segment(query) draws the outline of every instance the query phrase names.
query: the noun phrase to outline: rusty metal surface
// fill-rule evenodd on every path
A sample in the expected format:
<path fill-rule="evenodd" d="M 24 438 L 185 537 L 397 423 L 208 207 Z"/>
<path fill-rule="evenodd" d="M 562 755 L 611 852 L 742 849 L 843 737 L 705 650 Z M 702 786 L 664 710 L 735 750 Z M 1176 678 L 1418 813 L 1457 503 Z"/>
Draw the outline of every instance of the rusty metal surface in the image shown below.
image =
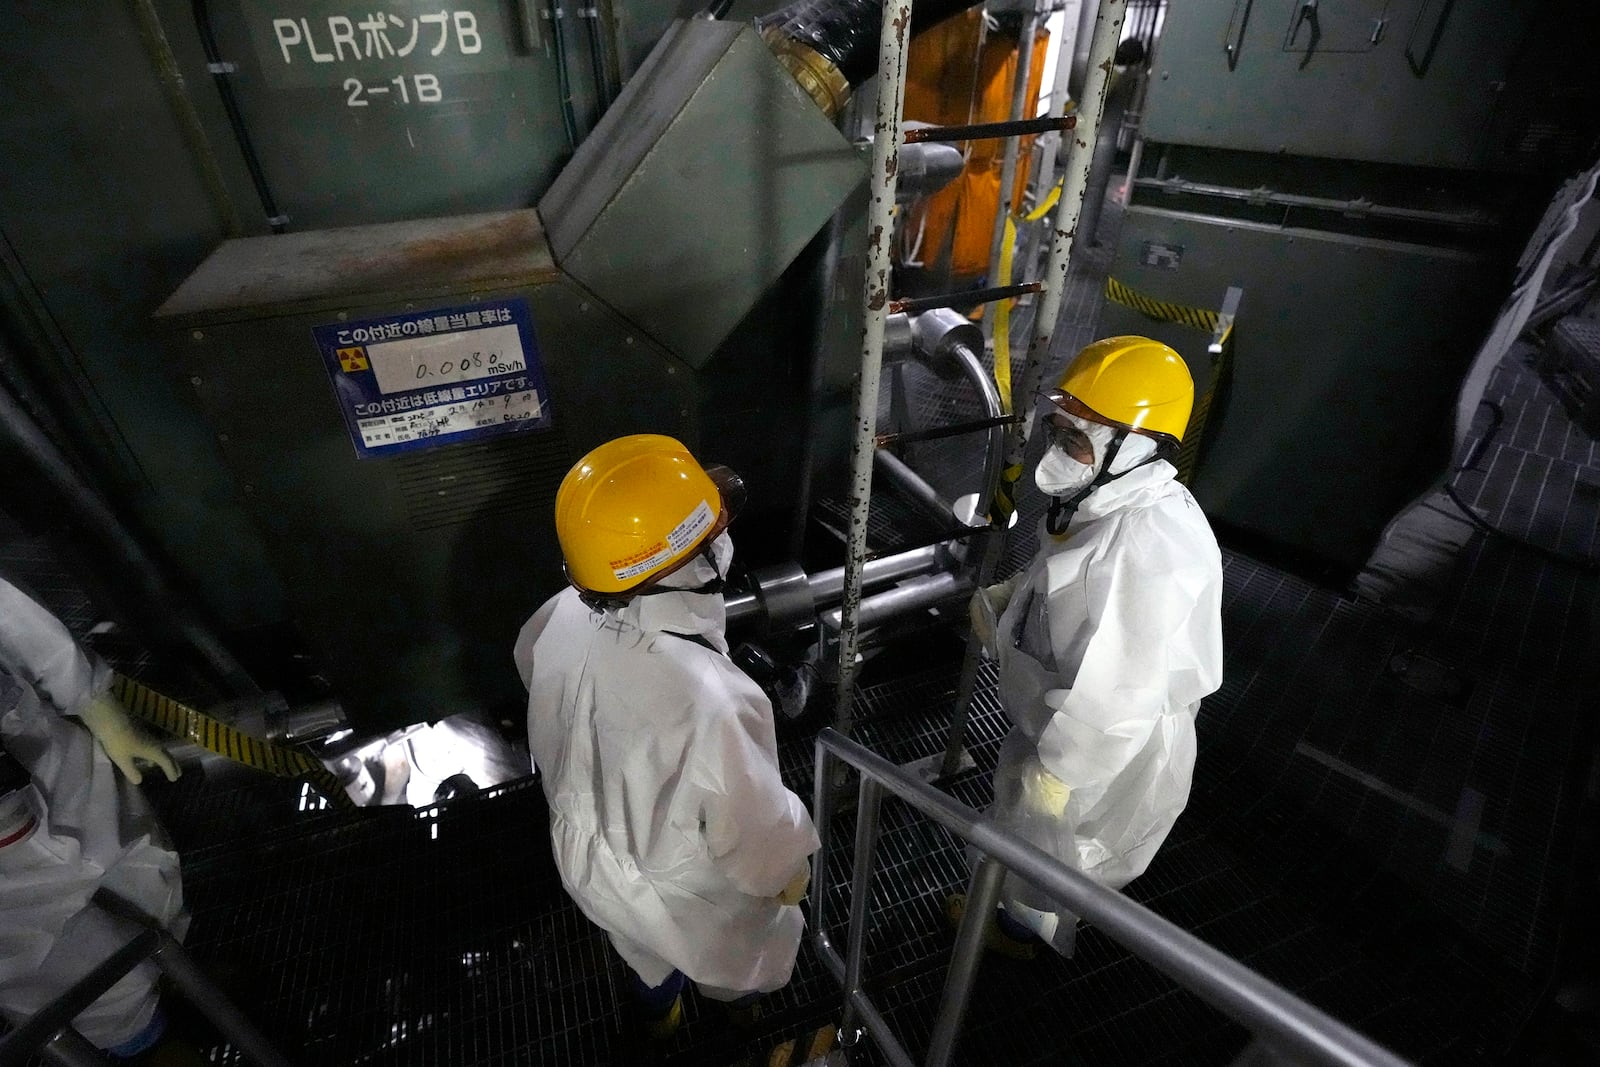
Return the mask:
<path fill-rule="evenodd" d="M 158 318 L 189 326 L 239 319 L 242 313 L 260 309 L 303 310 L 415 291 L 420 282 L 437 294 L 552 281 L 558 276 L 537 212 L 523 210 L 330 229 L 227 241 L 217 248 L 156 313 Z"/>

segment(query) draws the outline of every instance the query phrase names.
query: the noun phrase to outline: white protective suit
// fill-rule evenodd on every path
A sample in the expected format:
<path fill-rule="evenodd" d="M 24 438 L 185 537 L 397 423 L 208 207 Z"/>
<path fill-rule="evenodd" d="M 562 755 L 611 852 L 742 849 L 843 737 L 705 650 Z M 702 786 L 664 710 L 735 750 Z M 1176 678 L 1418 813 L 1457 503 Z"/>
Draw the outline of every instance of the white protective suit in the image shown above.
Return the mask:
<path fill-rule="evenodd" d="M 22 836 L 0 849 L 0 1011 L 13 1018 L 34 1013 L 128 941 L 128 936 L 87 903 L 100 885 L 116 891 L 180 937 L 189 919 L 183 911 L 178 859 L 140 791 L 123 778 L 75 715 L 110 686 L 111 672 L 105 663 L 83 651 L 54 616 L 5 580 L 0 582 L 0 742 L 32 775 L 32 784 L 0 800 L 0 820 Z M 156 968 L 147 962 L 127 975 L 76 1019 L 76 1028 L 94 1045 L 108 1049 L 132 1040 L 149 1025 L 156 1007 Z"/>
<path fill-rule="evenodd" d="M 994 626 L 1002 704 L 1014 726 L 999 754 L 992 814 L 1024 838 L 1115 890 L 1143 873 L 1187 803 L 1196 751 L 1194 717 L 1201 699 L 1217 689 L 1222 679 L 1221 560 L 1214 536 L 1198 505 L 1165 460 L 1157 460 L 1099 486 L 1081 502 L 1060 539 L 1040 526 L 1041 547 Z M 1076 919 L 1019 878 L 1009 877 L 1001 897 L 1007 913 L 1065 954 L 1072 950 Z M 1130 434 L 1122 457 L 1137 461 L 1144 440 Z"/>
<path fill-rule="evenodd" d="M 775 901 L 820 843 L 806 808 L 780 781 L 770 703 L 759 687 L 728 660 L 722 596 L 680 591 L 635 598 L 617 612 L 595 613 L 569 588 L 546 602 L 523 628 L 514 655 L 529 692 L 528 743 L 549 802 L 553 851 L 565 887 L 587 916 L 608 932 L 617 951 L 646 985 L 657 986 L 676 968 L 716 999 L 781 988 L 790 978 L 804 924 L 801 910 Z M 697 559 L 660 583 L 679 589 L 694 588 L 717 576 L 709 564 Z M 717 555 L 724 571 L 731 546 Z M 697 635 L 713 649 L 679 635 Z"/>

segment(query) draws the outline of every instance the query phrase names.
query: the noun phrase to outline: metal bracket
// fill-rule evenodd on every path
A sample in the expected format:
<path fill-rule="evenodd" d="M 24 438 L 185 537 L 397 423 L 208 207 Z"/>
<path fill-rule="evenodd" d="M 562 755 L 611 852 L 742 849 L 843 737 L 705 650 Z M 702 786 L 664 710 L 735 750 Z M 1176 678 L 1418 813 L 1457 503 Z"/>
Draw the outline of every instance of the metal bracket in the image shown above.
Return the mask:
<path fill-rule="evenodd" d="M 1242 287 L 1230 286 L 1226 291 L 1217 319 L 1207 351 L 1214 359 L 1222 354 L 1223 348 L 1233 328 L 1242 296 Z"/>
<path fill-rule="evenodd" d="M 1234 11 L 1224 38 L 1224 49 L 1227 60 L 1228 69 L 1232 71 L 1236 68 L 1253 1 L 1254 0 L 1236 0 Z"/>

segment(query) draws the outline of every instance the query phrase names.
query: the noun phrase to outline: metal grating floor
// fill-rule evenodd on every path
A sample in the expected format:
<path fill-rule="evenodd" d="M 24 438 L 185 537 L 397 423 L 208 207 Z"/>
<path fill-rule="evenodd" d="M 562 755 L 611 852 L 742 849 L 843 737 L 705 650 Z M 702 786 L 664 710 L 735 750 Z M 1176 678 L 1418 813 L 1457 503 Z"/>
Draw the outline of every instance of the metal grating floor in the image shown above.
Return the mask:
<path fill-rule="evenodd" d="M 1596 578 L 1480 533 L 1465 547 L 1440 611 L 1419 622 L 1344 597 L 1237 554 L 1225 553 L 1226 682 L 1200 713 L 1200 762 L 1190 807 L 1132 896 L 1423 1064 L 1501 1063 L 1550 974 L 1568 873 L 1582 844 L 1576 801 L 1595 741 L 1593 692 L 1579 685 L 1593 638 Z M 808 949 L 753 1031 L 733 1032 L 714 1007 L 691 996 L 685 1028 L 670 1046 L 646 1047 L 628 1023 L 624 966 L 562 892 L 550 860 L 543 795 L 531 779 L 433 809 L 340 815 L 309 807 L 297 786 L 236 775 L 196 774 L 149 788 L 184 851 L 193 950 L 258 1017 L 297 1063 L 337 1065 L 663 1064 L 760 1067 L 771 1044 L 837 1017 L 839 988 Z M 1243 1045 L 1244 1033 L 1088 928 L 1073 960 L 985 961 L 959 1057 L 964 1064 L 1225 1065 Z M 1491 387 L 1506 423 L 1459 489 L 1496 526 L 1570 553 L 1595 549 L 1595 444 L 1572 434 L 1527 366 L 1509 362 Z M 891 801 L 886 811 L 870 918 L 869 988 L 916 1052 L 929 1035 L 952 936 L 941 915 L 944 895 L 965 885 L 966 865 L 956 842 Z M 861 699 L 858 739 L 902 762 L 940 750 L 955 685 L 954 640 L 924 639 L 889 658 Z M 8 525 L 0 530 L 0 568 L 26 577 L 81 633 L 94 611 L 44 545 Z M 969 736 L 978 767 L 949 786 L 962 801 L 982 807 L 1004 729 L 987 668 Z M 1072 351 L 1089 335 L 1099 285 L 1076 278 L 1056 353 Z M 852 814 L 840 814 L 826 872 L 834 923 L 845 914 Z M 782 745 L 783 771 L 792 788 L 809 798 L 811 745 L 802 737 Z M 1024 484 L 1022 531 L 1031 531 L 1043 502 Z M 213 1048 L 213 1063 L 240 1062 L 228 1049 Z M 1013 564 L 1032 552 L 1026 534 L 1012 553 Z"/>

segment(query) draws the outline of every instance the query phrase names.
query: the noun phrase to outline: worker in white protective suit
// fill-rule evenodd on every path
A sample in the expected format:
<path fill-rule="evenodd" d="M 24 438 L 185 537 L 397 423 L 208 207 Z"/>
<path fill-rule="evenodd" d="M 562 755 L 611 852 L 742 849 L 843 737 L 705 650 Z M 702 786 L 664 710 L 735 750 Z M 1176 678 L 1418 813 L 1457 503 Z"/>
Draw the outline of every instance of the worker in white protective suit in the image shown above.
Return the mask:
<path fill-rule="evenodd" d="M 0 786 L 0 1012 L 14 1022 L 36 1013 L 130 940 L 126 928 L 116 927 L 88 901 L 100 886 L 115 891 L 179 937 L 186 930 L 178 858 L 137 786 L 143 777 L 139 761 L 149 762 L 175 781 L 179 768 L 160 745 L 141 736 L 108 692 L 112 673 L 105 663 L 80 647 L 57 618 L 9 582 L 0 581 L 0 761 L 9 764 L 8 787 Z M 151 1062 L 199 1062 L 195 1050 L 164 1041 L 165 1017 L 158 1003 L 155 965 L 146 962 L 125 976 L 81 1014 L 73 1024 L 87 1040 L 117 1058 Z"/>
<path fill-rule="evenodd" d="M 804 923 L 799 907 L 818 838 L 805 806 L 780 780 L 771 707 L 761 689 L 728 659 L 722 586 L 734 550 L 725 529 L 742 497 L 742 484 L 725 468 L 704 469 L 679 442 L 661 435 L 633 435 L 598 446 L 569 471 L 558 492 L 554 511 L 570 587 L 546 602 L 521 630 L 514 656 L 529 691 L 528 744 L 549 802 L 553 851 L 564 885 L 586 915 L 603 929 L 633 972 L 645 1022 L 656 1037 L 668 1036 L 681 1021 L 684 980 L 693 980 L 703 995 L 734 1005 L 734 1018 L 748 1017 L 757 994 L 778 989 L 789 981 Z"/>
<path fill-rule="evenodd" d="M 1032 564 L 1008 581 L 979 591 L 972 600 L 973 628 L 998 660 L 1002 705 L 1013 725 L 999 755 L 992 815 L 1027 840 L 1110 888 L 1119 889 L 1144 872 L 1187 803 L 1196 751 L 1194 719 L 1200 703 L 1222 680 L 1221 555 L 1206 519 L 1172 464 L 1193 404 L 1193 383 L 1181 356 L 1163 344 L 1128 335 L 1096 342 L 1079 353 L 1061 377 L 1043 421 L 1050 445 L 1035 469 L 1035 483 L 1052 499 Z M 1073 949 L 1076 918 L 1020 878 L 1008 876 L 991 945 L 1016 956 L 1028 956 L 1039 939 L 1066 955 Z"/>

